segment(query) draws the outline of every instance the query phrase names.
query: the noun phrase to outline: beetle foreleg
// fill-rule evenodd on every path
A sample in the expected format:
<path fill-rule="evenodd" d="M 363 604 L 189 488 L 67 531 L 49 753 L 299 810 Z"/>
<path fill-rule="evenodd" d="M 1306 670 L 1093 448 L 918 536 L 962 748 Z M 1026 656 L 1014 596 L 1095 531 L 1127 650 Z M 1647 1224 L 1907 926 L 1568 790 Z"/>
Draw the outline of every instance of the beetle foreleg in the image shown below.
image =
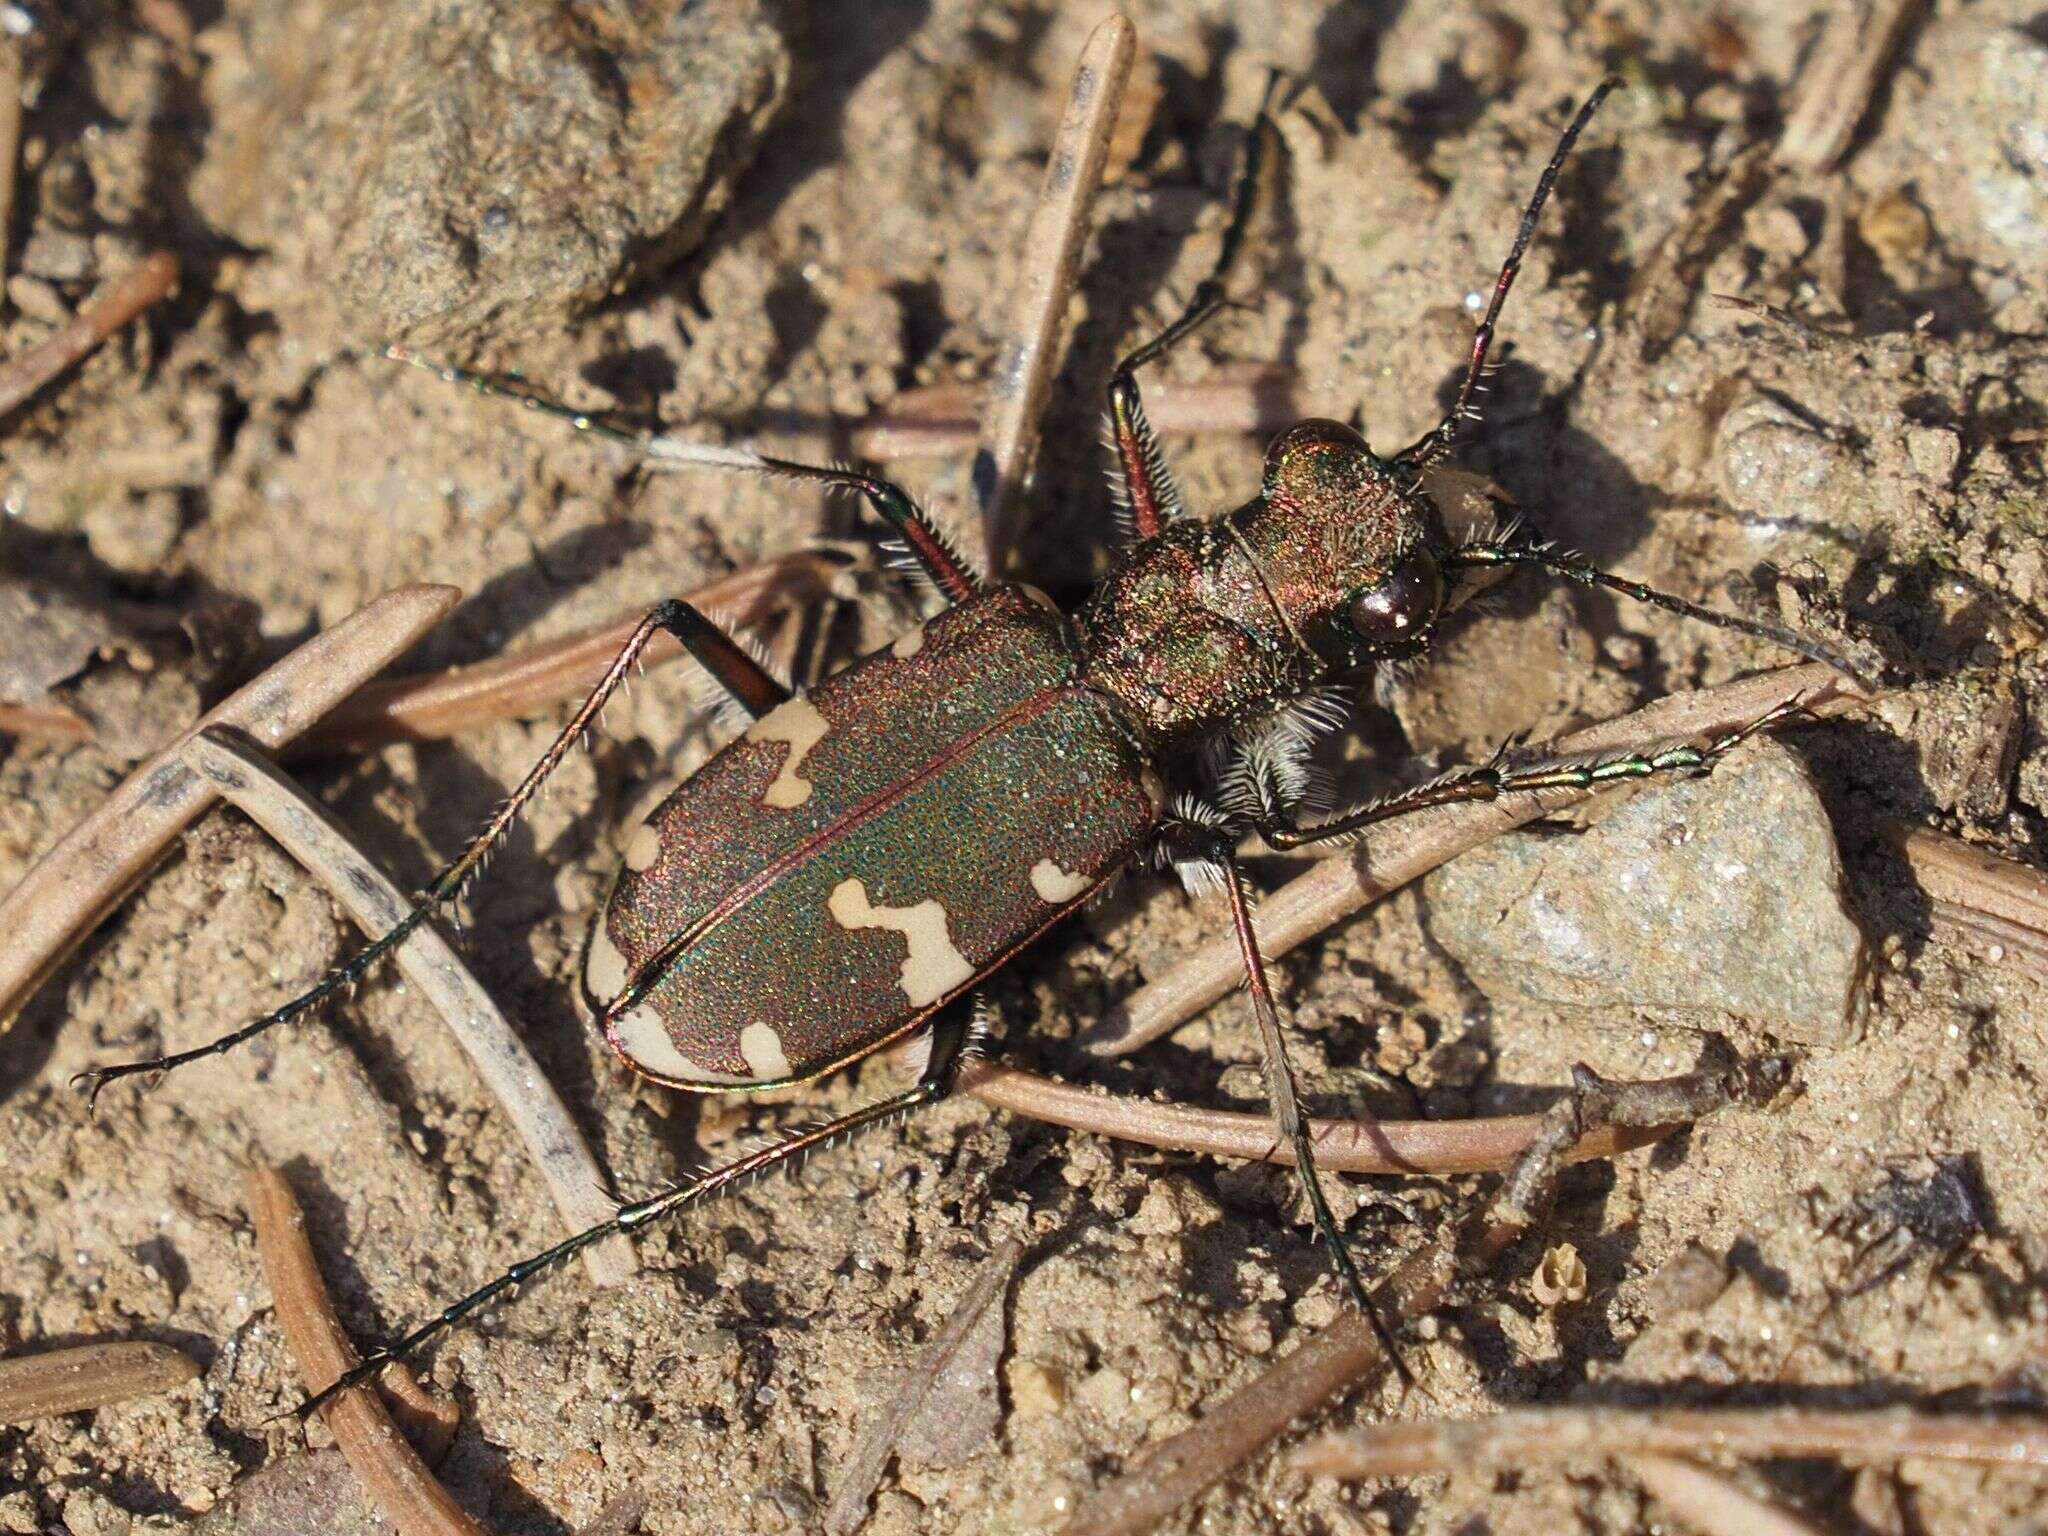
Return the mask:
<path fill-rule="evenodd" d="M 1777 723 L 1805 712 L 1796 698 L 1780 704 L 1742 727 L 1702 743 L 1669 747 L 1653 753 L 1633 753 L 1578 762 L 1544 764 L 1510 770 L 1498 759 L 1482 767 L 1455 772 L 1431 783 L 1341 813 L 1306 827 L 1275 823 L 1261 825 L 1258 830 L 1270 847 L 1283 850 L 1353 837 L 1372 825 L 1435 806 L 1500 799 L 1505 796 L 1556 790 L 1586 790 L 1621 781 L 1670 774 L 1703 772 L 1743 741 Z"/>
<path fill-rule="evenodd" d="M 296 1019 L 336 993 L 353 986 L 442 907 L 451 902 L 478 872 L 488 855 L 633 671 L 655 634 L 667 630 L 746 707 L 757 714 L 788 697 L 787 690 L 709 620 L 686 602 L 665 599 L 647 613 L 565 728 L 460 856 L 441 870 L 416 903 L 395 926 L 324 977 L 311 989 L 254 1021 L 203 1046 L 150 1059 L 94 1068 L 75 1077 L 94 1099 L 109 1082 L 128 1076 L 164 1072 L 211 1055 L 223 1054 L 270 1029 Z"/>
<path fill-rule="evenodd" d="M 1145 416 L 1135 370 L 1165 353 L 1228 303 L 1227 286 L 1254 223 L 1271 200 L 1272 168 L 1278 152 L 1278 134 L 1270 113 L 1271 85 L 1261 107 L 1234 194 L 1232 213 L 1214 269 L 1197 286 L 1183 314 L 1156 337 L 1124 357 L 1112 375 L 1108 388 L 1111 434 L 1127 502 L 1139 538 L 1151 538 L 1182 514 L 1181 497 L 1162 455 L 1156 435 Z"/>
<path fill-rule="evenodd" d="M 409 1357 L 429 1342 L 500 1297 L 613 1234 L 633 1232 L 796 1161 L 856 1131 L 894 1119 L 941 1100 L 951 1092 L 958 1062 L 978 1038 L 979 1006 L 951 1006 L 933 1024 L 931 1053 L 917 1083 L 904 1091 L 797 1132 L 697 1178 L 685 1181 L 647 1198 L 622 1205 L 613 1217 L 517 1264 L 391 1344 L 368 1350 L 360 1364 L 299 1406 L 298 1415 L 304 1420 L 338 1393 L 373 1379 L 386 1365 Z"/>

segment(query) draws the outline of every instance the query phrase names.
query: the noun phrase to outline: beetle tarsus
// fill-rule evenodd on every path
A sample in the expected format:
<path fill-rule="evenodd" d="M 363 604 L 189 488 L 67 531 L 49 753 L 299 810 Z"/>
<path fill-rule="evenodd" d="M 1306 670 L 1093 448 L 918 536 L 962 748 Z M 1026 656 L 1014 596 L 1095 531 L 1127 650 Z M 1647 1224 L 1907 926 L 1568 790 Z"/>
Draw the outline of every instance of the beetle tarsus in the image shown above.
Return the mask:
<path fill-rule="evenodd" d="M 1221 836 L 1208 833 L 1209 855 L 1221 869 L 1245 969 L 1248 992 L 1264 1055 L 1269 1101 L 1277 1133 L 1293 1148 L 1297 1175 L 1302 1183 L 1318 1233 L 1324 1240 L 1340 1282 L 1372 1329 L 1403 1384 L 1412 1380 L 1387 1324 L 1371 1301 L 1345 1238 L 1328 1205 L 1315 1164 L 1309 1127 L 1299 1108 L 1295 1084 L 1251 911 L 1248 888 L 1233 846 Z"/>
<path fill-rule="evenodd" d="M 856 1131 L 887 1122 L 940 1101 L 951 1092 L 959 1062 L 969 1046 L 978 1042 L 974 998 L 944 1008 L 933 1024 L 931 1057 L 915 1085 L 901 1092 L 792 1134 L 698 1178 L 686 1180 L 644 1199 L 622 1204 L 612 1217 L 516 1264 L 392 1343 L 369 1350 L 359 1364 L 298 1407 L 302 1421 L 342 1391 L 373 1379 L 387 1364 L 410 1358 L 423 1346 L 500 1297 L 614 1234 L 634 1232 L 785 1166 Z"/>

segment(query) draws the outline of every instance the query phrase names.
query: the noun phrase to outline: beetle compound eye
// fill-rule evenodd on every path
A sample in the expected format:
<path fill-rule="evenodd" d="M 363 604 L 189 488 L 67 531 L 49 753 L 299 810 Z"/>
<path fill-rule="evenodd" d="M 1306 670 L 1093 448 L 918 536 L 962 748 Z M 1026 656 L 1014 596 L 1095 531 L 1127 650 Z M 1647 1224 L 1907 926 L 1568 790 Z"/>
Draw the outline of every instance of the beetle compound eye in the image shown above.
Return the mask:
<path fill-rule="evenodd" d="M 1412 639 L 1432 623 L 1443 603 L 1444 586 L 1437 562 L 1427 549 L 1416 548 L 1384 581 L 1355 593 L 1347 609 L 1347 622 L 1361 639 L 1382 643 Z"/>

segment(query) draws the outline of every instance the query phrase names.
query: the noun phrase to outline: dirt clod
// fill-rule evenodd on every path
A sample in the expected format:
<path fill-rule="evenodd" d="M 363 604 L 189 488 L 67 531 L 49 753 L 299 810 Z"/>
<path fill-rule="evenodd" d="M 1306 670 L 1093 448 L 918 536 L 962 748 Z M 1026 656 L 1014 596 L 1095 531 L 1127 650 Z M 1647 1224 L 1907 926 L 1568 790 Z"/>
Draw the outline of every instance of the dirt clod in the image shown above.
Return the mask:
<path fill-rule="evenodd" d="M 789 64 L 781 36 L 757 0 L 575 7 L 478 0 L 422 8 L 399 0 L 356 6 L 327 25 L 305 0 L 275 0 L 245 13 L 246 85 L 276 129 L 248 149 L 259 179 L 293 188 L 286 207 L 246 199 L 246 186 L 215 185 L 237 227 L 276 235 L 281 214 L 316 219 L 331 235 L 318 249 L 346 327 L 372 344 L 406 339 L 429 345 L 529 332 L 562 321 L 691 248 L 725 201 L 783 95 Z M 345 160 L 319 153 L 320 139 L 345 132 L 355 145 Z"/>

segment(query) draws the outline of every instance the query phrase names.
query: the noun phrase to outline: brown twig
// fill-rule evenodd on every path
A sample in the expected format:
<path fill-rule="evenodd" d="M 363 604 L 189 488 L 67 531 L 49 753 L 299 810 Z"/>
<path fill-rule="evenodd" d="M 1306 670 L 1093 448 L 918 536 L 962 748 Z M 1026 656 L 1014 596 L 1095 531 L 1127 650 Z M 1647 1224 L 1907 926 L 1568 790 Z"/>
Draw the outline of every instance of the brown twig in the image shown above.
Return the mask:
<path fill-rule="evenodd" d="M 167 1392 L 199 1375 L 198 1363 L 169 1345 L 141 1340 L 89 1344 L 0 1360 L 0 1426 L 97 1408 L 125 1400 Z"/>
<path fill-rule="evenodd" d="M 973 497 L 981 519 L 989 569 L 999 575 L 1013 541 L 1016 498 L 1026 480 L 1057 355 L 1057 340 L 1075 285 L 1081 251 L 1136 46 L 1136 31 L 1127 17 L 1111 15 L 1093 30 L 1077 65 L 1067 106 L 1025 240 L 1010 333 L 1000 348 L 990 387 L 990 403 L 971 477 Z"/>
<path fill-rule="evenodd" d="M 104 918 L 144 876 L 173 837 L 213 802 L 214 792 L 179 756 L 197 732 L 215 724 L 242 729 L 270 751 L 295 738 L 444 618 L 462 596 L 454 587 L 420 584 L 393 590 L 300 647 L 243 687 L 138 768 L 35 866 L 0 904 L 0 1023 L 10 1018 L 78 941 Z"/>
<path fill-rule="evenodd" d="M 643 615 L 638 612 L 602 628 L 582 632 L 466 667 L 380 681 L 362 688 L 305 734 L 294 755 L 365 751 L 395 742 L 446 738 L 503 718 L 532 714 L 569 699 L 582 699 L 617 655 Z M 696 606 L 742 628 L 757 627 L 779 607 L 807 602 L 823 595 L 842 566 L 823 551 L 793 553 L 706 584 L 683 596 Z M 682 654 L 680 645 L 664 632 L 646 649 L 644 664 L 656 666 Z"/>
<path fill-rule="evenodd" d="M 2048 1422 L 2036 1416 L 1931 1414 L 1905 1408 L 1822 1410 L 1801 1407 L 1640 1409 L 1605 1406 L 1514 1409 L 1472 1421 L 1405 1421 L 1366 1425 L 1318 1439 L 1296 1453 L 1291 1462 L 1301 1473 L 1352 1479 L 1415 1476 L 1545 1462 L 1573 1462 L 1636 1452 L 1681 1457 L 1730 1456 L 1759 1459 L 1833 1457 L 1860 1464 L 1916 1457 L 1991 1465 L 2048 1466 Z"/>
<path fill-rule="evenodd" d="M 1699 277 L 1715 245 L 1717 234 L 1738 208 L 1755 196 L 1766 178 L 1771 145 L 1760 140 L 1738 151 L 1699 197 L 1688 201 L 1676 222 L 1636 271 L 1623 312 L 1626 326 L 1634 332 L 1642 358 L 1654 358 L 1682 333 L 1699 294 Z"/>
<path fill-rule="evenodd" d="M 1853 0 L 1830 9 L 1814 51 L 1802 68 L 1773 158 L 1782 166 L 1815 174 L 1831 169 L 1847 149 L 1889 67 L 1894 50 L 1920 6 L 1920 0 Z"/>
<path fill-rule="evenodd" d="M 169 293 L 178 278 L 177 258 L 166 250 L 153 253 L 84 308 L 79 314 L 42 342 L 0 365 L 0 419 L 5 417 L 115 333 Z"/>
<path fill-rule="evenodd" d="M 841 1475 L 841 1485 L 825 1515 L 825 1529 L 834 1536 L 846 1536 L 860 1526 L 897 1444 L 909 1422 L 982 1317 L 1003 1294 L 1024 1252 L 1021 1244 L 1013 1240 L 1001 1245 L 985 1259 L 969 1288 L 881 1412 L 863 1430 Z"/>
<path fill-rule="evenodd" d="M 1117 1479 L 1089 1496 L 1066 1528 L 1065 1536 L 1137 1536 L 1248 1460 L 1300 1417 L 1337 1393 L 1375 1378 L 1390 1365 L 1370 1322 L 1353 1308 L 1349 1308 L 1251 1384 L 1217 1404 L 1193 1426 L 1146 1449 Z M 1457 1250 L 1431 1243 L 1403 1262 L 1373 1298 L 1381 1317 L 1395 1324 L 1410 1323 L 1442 1307 L 1459 1275 L 1487 1273 L 1538 1218 L 1553 1194 L 1566 1152 L 1597 1126 L 1659 1125 L 1702 1116 L 1755 1091 L 1768 1073 L 1707 1068 L 1684 1077 L 1637 1084 L 1606 1084 L 1584 1072 L 1571 1097 L 1554 1105 L 1482 1214 L 1464 1226 Z"/>
<path fill-rule="evenodd" d="M 994 1107 L 1050 1123 L 1154 1147 L 1237 1160 L 1292 1164 L 1292 1148 L 1276 1142 L 1270 1115 L 1211 1109 L 1101 1092 L 993 1062 L 971 1062 L 959 1069 L 958 1089 Z M 1447 1174 L 1504 1170 L 1528 1148 L 1543 1120 L 1538 1114 L 1446 1121 L 1310 1120 L 1314 1154 L 1319 1165 L 1328 1170 L 1380 1174 Z M 1568 1162 L 1602 1158 L 1654 1142 L 1675 1129 L 1674 1125 L 1596 1128 L 1565 1154 Z"/>
<path fill-rule="evenodd" d="M 395 952 L 396 964 L 436 1008 L 525 1143 L 546 1182 L 569 1234 L 601 1224 L 614 1214 L 605 1175 L 542 1070 L 478 980 L 443 935 L 430 924 L 414 932 Z M 185 758 L 220 796 L 244 811 L 327 889 L 367 936 L 378 937 L 396 927 L 413 905 L 323 806 L 244 738 L 211 727 L 185 745 Z M 583 1251 L 587 1272 L 600 1287 L 626 1283 L 638 1269 L 629 1239 L 622 1234 Z"/>
<path fill-rule="evenodd" d="M 1145 412 L 1159 434 L 1274 433 L 1311 413 L 1298 376 L 1286 369 L 1261 363 L 1220 367 L 1214 376 L 1194 382 L 1161 377 L 1145 385 Z M 854 431 L 853 446 L 859 457 L 879 462 L 965 453 L 976 447 L 986 387 L 967 383 L 944 383 L 907 391 Z"/>
<path fill-rule="evenodd" d="M 276 1302 L 277 1315 L 309 1394 L 321 1391 L 358 1363 L 358 1357 L 334 1311 L 306 1234 L 303 1215 L 285 1178 L 273 1168 L 256 1168 L 248 1178 L 248 1199 L 263 1265 Z M 466 1513 L 436 1479 L 398 1429 L 375 1388 L 364 1384 L 339 1394 L 319 1411 L 372 1503 L 403 1536 L 486 1536 L 486 1528 Z"/>
<path fill-rule="evenodd" d="M 1263 952 L 1270 958 L 1286 953 L 1333 924 L 1464 852 L 1503 833 L 1586 799 L 1586 791 L 1557 791 L 1497 803 L 1441 808 L 1388 822 L 1263 898 L 1256 923 Z M 1630 751 L 1668 740 L 1704 738 L 1740 728 L 1789 698 L 1801 699 L 1810 713 L 1823 717 L 1863 701 L 1869 696 L 1838 672 L 1821 664 L 1804 663 L 1688 694 L 1667 696 L 1629 715 L 1562 737 L 1549 750 L 1570 757 Z M 1207 942 L 1183 956 L 1172 971 L 1141 986 L 1083 1037 L 1083 1047 L 1098 1056 L 1126 1054 L 1185 1021 L 1244 983 L 1242 962 L 1234 939 Z"/>
<path fill-rule="evenodd" d="M 638 1487 L 629 1487 L 607 1501 L 592 1520 L 577 1532 L 577 1536 L 629 1536 L 639 1529 L 648 1507 L 649 1497 L 646 1490 Z"/>
<path fill-rule="evenodd" d="M 47 700 L 25 703 L 0 703 L 0 734 L 69 742 L 79 742 L 93 739 L 93 729 L 87 721 L 62 705 Z"/>
<path fill-rule="evenodd" d="M 23 83 L 21 48 L 17 40 L 0 37 L 0 285 L 4 285 L 10 266 L 9 231 L 12 225 L 23 116 Z"/>
<path fill-rule="evenodd" d="M 375 1385 L 385 1407 L 428 1466 L 437 1466 L 444 1460 L 461 1422 L 461 1408 L 454 1398 L 427 1389 L 412 1370 L 402 1362 L 393 1362 L 379 1377 Z"/>
<path fill-rule="evenodd" d="M 1305 1412 L 1386 1369 L 1387 1359 L 1368 1321 L 1354 1309 L 1349 1308 L 1247 1386 L 1217 1404 L 1190 1428 L 1146 1449 L 1118 1478 L 1088 1496 L 1065 1529 L 1064 1536 L 1138 1536 L 1255 1455 Z M 1449 1266 L 1444 1249 L 1433 1245 L 1424 1252 L 1435 1275 L 1411 1259 L 1373 1298 L 1383 1317 L 1399 1322 L 1435 1310 L 1448 1290 Z"/>
<path fill-rule="evenodd" d="M 2040 977 L 2048 980 L 2048 875 L 1930 829 L 1896 824 L 1887 832 L 1931 902 L 1935 921 L 1982 940 L 2008 947 Z"/>
<path fill-rule="evenodd" d="M 1705 1536 L 1829 1536 L 1824 1527 L 1744 1489 L 1725 1473 L 1679 1457 L 1645 1455 L 1622 1458 L 1624 1464 L 1647 1490 L 1688 1527 Z"/>

